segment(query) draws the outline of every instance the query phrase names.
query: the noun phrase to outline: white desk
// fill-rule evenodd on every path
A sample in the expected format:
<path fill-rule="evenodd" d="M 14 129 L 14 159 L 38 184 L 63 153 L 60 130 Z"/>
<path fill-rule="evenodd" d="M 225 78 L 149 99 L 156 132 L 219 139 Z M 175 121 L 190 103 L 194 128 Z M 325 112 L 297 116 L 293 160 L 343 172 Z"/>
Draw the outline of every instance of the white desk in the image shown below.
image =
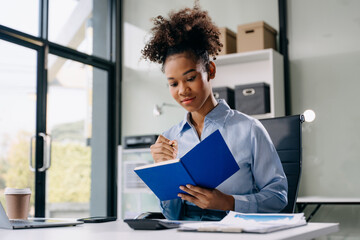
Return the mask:
<path fill-rule="evenodd" d="M 147 240 L 152 239 L 161 240 L 178 239 L 185 240 L 189 239 L 204 240 L 233 240 L 268 240 L 289 239 L 294 240 L 307 239 L 311 239 L 339 231 L 339 227 L 338 223 L 309 223 L 308 225 L 291 229 L 275 232 L 268 234 L 256 234 L 234 233 L 208 233 L 186 232 L 179 232 L 175 229 L 149 231 L 139 230 L 135 231 L 128 227 L 122 220 L 114 222 L 91 224 L 85 224 L 74 227 L 45 228 L 41 229 L 11 230 L 0 229 L 0 240 L 17 240 L 21 239 L 32 240 L 80 240 L 78 239 L 95 240 L 103 239 L 110 240 Z"/>
<path fill-rule="evenodd" d="M 309 205 L 316 205 L 315 209 L 309 215 L 306 220 L 310 222 L 311 219 L 316 213 L 322 205 L 356 205 L 360 204 L 360 198 L 339 198 L 331 197 L 311 196 L 308 196 L 304 197 L 298 197 L 296 202 L 298 209 L 299 212 L 303 212 L 305 208 Z"/>

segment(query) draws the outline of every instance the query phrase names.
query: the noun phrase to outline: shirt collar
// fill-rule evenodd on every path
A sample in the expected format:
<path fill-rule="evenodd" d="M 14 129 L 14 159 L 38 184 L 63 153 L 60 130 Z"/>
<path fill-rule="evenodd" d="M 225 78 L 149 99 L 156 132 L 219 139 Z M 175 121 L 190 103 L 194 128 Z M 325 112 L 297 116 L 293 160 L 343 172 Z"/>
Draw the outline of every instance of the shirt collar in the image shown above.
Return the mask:
<path fill-rule="evenodd" d="M 205 120 L 204 119 L 205 123 L 209 121 L 221 127 L 225 124 L 225 121 L 231 109 L 228 105 L 225 100 L 221 99 L 218 100 L 218 105 L 206 115 Z M 187 112 L 184 117 L 179 129 L 179 134 L 191 128 L 190 116 L 190 112 Z"/>

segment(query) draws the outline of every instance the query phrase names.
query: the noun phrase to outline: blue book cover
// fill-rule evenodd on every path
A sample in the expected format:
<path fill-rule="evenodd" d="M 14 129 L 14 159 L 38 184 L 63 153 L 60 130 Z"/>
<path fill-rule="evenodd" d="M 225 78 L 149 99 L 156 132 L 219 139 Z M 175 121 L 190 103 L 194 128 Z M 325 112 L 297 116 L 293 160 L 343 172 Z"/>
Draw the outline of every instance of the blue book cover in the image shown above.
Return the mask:
<path fill-rule="evenodd" d="M 179 188 L 179 186 L 189 184 L 195 185 L 208 188 L 215 188 L 240 169 L 222 136 L 219 130 L 217 130 L 198 144 L 181 158 L 143 166 L 133 169 L 137 174 L 161 201 L 169 200 L 177 198 L 178 193 L 182 192 Z"/>

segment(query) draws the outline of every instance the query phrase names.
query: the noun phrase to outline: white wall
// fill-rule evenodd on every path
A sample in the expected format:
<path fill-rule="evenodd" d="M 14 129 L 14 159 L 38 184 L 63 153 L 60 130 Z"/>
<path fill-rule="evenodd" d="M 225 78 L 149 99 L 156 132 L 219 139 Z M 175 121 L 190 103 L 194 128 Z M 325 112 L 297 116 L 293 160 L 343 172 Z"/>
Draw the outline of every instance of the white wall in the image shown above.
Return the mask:
<path fill-rule="evenodd" d="M 315 195 L 337 197 L 360 197 L 360 177 L 359 173 L 360 165 L 360 114 L 358 105 L 360 101 L 360 48 L 360 1 L 354 0 L 289 0 L 288 5 L 288 21 L 292 106 L 292 113 L 299 113 L 307 109 L 313 109 L 317 116 L 313 123 L 303 125 L 303 168 L 299 195 Z M 327 239 L 358 239 L 360 235 L 360 206 L 327 206 L 320 209 L 312 221 L 333 222 L 340 222 L 341 231 Z"/>

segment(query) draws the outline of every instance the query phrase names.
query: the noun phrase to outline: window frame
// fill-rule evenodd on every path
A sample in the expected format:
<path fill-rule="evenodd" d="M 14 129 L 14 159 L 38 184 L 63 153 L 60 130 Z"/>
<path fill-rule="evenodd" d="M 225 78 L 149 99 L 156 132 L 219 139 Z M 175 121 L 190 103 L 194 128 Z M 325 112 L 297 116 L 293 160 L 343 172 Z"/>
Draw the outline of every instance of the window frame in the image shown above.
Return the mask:
<path fill-rule="evenodd" d="M 47 84 L 47 62 L 48 54 L 52 54 L 63 58 L 72 60 L 104 70 L 108 72 L 108 122 L 107 137 L 108 135 L 107 164 L 107 216 L 117 216 L 117 147 L 120 143 L 121 139 L 121 125 L 120 120 L 121 106 L 120 102 L 121 96 L 121 30 L 118 26 L 121 21 L 122 0 L 109 0 L 109 4 L 110 44 L 109 54 L 110 60 L 80 52 L 71 48 L 48 41 L 48 24 L 49 0 L 39 0 L 39 21 L 39 38 L 14 29 L 0 25 L 0 39 L 9 42 L 37 51 L 37 97 L 38 99 L 36 107 L 36 135 L 41 132 L 46 132 L 46 106 Z M 35 171 L 35 217 L 45 217 L 45 210 L 46 202 L 45 200 L 46 172 Z M 42 167 L 43 152 L 41 139 L 36 137 L 36 168 Z"/>

